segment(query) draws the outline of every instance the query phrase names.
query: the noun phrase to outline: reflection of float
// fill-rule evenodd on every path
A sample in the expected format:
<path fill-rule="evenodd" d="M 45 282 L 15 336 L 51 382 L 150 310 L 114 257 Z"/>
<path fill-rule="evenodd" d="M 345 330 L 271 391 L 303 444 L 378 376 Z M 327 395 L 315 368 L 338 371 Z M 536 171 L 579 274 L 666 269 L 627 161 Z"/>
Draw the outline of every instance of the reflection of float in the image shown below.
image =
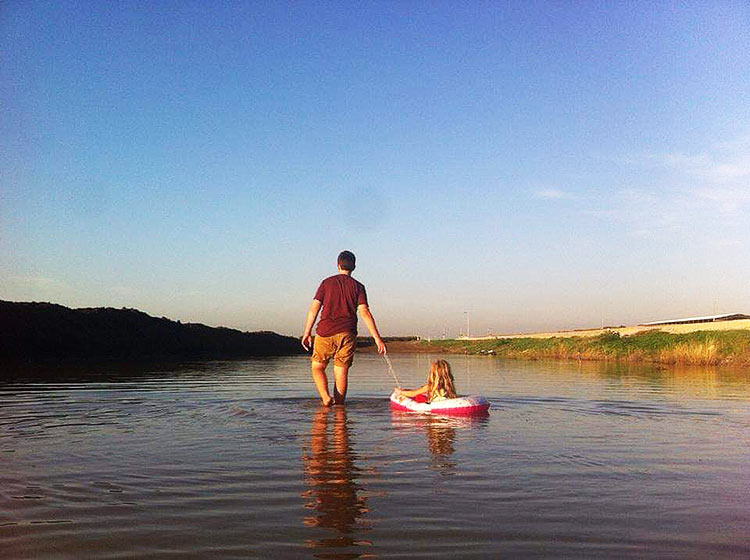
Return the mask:
<path fill-rule="evenodd" d="M 431 458 L 431 466 L 442 476 L 450 476 L 457 474 L 458 468 L 455 454 L 457 442 L 463 431 L 486 427 L 489 420 L 489 413 L 486 409 L 483 413 L 468 415 L 449 415 L 418 413 L 393 406 L 391 410 L 392 427 L 398 431 L 408 433 L 424 433 Z"/>
<path fill-rule="evenodd" d="M 397 395 L 395 391 L 390 396 L 391 409 L 422 413 L 443 415 L 460 416 L 466 416 L 483 415 L 487 414 L 490 404 L 488 400 L 481 396 L 467 396 L 441 400 L 430 403 L 427 402 L 425 395 L 418 395 L 412 398 L 401 395 Z"/>

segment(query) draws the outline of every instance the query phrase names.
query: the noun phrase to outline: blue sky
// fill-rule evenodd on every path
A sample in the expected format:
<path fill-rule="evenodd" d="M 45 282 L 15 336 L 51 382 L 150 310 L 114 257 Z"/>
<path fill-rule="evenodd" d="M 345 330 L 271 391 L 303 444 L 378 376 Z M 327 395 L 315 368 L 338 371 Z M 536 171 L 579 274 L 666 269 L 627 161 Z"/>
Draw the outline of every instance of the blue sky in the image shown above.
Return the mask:
<path fill-rule="evenodd" d="M 750 310 L 750 6 L 745 2 L 471 2 L 267 2 L 6 2 L 0 12 L 0 299 L 53 302 L 71 306 L 134 307 L 158 316 L 250 330 L 267 329 L 298 335 L 317 282 L 335 271 L 335 254 L 348 248 L 358 255 L 357 277 L 367 285 L 372 309 L 384 335 L 457 335 L 469 313 L 472 335 L 635 323 L 665 318 Z"/>

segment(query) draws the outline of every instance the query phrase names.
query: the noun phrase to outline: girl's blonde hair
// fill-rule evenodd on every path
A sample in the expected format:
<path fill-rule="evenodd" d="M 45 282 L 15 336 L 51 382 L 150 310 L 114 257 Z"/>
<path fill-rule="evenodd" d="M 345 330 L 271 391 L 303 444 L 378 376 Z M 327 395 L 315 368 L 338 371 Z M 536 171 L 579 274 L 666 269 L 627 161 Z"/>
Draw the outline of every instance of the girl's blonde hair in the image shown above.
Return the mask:
<path fill-rule="evenodd" d="M 441 359 L 434 362 L 431 365 L 427 383 L 428 387 L 428 401 L 431 402 L 436 399 L 441 398 L 456 398 L 457 396 L 454 383 L 454 379 L 447 361 Z"/>

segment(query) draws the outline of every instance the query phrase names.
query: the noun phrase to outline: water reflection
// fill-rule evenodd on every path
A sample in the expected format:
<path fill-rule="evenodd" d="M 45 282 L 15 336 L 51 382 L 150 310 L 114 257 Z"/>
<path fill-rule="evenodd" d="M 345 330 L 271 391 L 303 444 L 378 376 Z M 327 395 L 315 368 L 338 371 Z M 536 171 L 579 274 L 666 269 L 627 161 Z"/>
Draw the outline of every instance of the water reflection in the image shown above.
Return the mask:
<path fill-rule="evenodd" d="M 471 417 L 456 417 L 418 414 L 396 410 L 392 410 L 392 424 L 397 428 L 413 430 L 425 433 L 427 447 L 430 453 L 431 466 L 439 475 L 446 476 L 456 475 L 458 468 L 457 462 L 453 456 L 456 450 L 456 443 L 458 430 L 468 428 L 485 426 L 489 418 L 489 413 Z"/>
<path fill-rule="evenodd" d="M 456 473 L 456 464 L 452 457 L 455 451 L 456 428 L 444 419 L 432 418 L 428 418 L 425 424 L 428 447 L 431 454 L 431 459 L 433 468 L 442 475 L 452 475 Z"/>
<path fill-rule="evenodd" d="M 665 368 L 644 365 L 505 361 L 484 356 L 455 360 L 462 391 L 482 393 L 493 402 L 488 418 L 477 421 L 390 412 L 385 396 L 391 385 L 379 355 L 358 365 L 357 391 L 377 398 L 356 397 L 344 408 L 318 409 L 311 398 L 308 363 L 304 358 L 187 364 L 183 366 L 108 366 L 83 368 L 80 381 L 63 367 L 41 371 L 41 377 L 0 383 L 0 558 L 162 558 L 166 551 L 185 558 L 295 557 L 344 558 L 382 557 L 443 558 L 609 557 L 616 558 L 750 558 L 748 510 L 750 409 L 749 372 L 717 368 Z M 411 384 L 423 381 L 425 358 L 394 356 L 395 369 Z"/>
<path fill-rule="evenodd" d="M 310 547 L 330 549 L 315 555 L 320 558 L 357 558 L 361 556 L 360 552 L 343 549 L 372 544 L 356 536 L 360 532 L 367 529 L 361 519 L 369 510 L 366 503 L 366 498 L 360 495 L 361 488 L 356 481 L 359 471 L 355 463 L 356 455 L 353 450 L 346 408 L 342 406 L 327 408 L 321 406 L 314 414 L 310 431 L 309 445 L 303 456 L 306 490 L 302 496 L 307 500 L 304 506 L 312 512 L 304 518 L 304 524 L 309 527 L 328 529 L 332 536 L 306 541 Z"/>

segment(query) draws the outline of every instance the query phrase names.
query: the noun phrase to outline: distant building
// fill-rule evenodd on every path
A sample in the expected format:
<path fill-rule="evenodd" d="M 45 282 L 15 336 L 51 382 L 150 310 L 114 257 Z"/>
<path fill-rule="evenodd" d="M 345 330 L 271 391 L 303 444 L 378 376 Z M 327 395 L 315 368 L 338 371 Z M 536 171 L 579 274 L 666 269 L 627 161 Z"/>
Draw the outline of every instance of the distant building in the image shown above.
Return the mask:
<path fill-rule="evenodd" d="M 701 323 L 750 319 L 750 315 L 740 314 L 725 314 L 721 315 L 718 315 L 667 320 L 656 321 L 645 323 L 641 323 L 640 326 L 650 326 L 665 325 L 682 324 Z"/>

